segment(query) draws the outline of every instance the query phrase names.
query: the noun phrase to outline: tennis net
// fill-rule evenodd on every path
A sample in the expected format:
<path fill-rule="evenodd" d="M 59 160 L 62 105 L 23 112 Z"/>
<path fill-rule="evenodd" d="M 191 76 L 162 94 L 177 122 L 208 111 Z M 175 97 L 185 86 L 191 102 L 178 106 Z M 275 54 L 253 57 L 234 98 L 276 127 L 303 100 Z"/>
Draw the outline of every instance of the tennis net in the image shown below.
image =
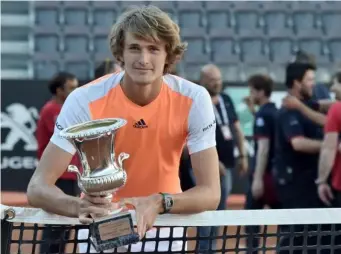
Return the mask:
<path fill-rule="evenodd" d="M 240 210 L 212 211 L 191 215 L 159 215 L 155 223 L 155 228 L 149 232 L 141 242 L 128 246 L 121 247 L 104 253 L 136 252 L 149 253 L 284 253 L 341 253 L 341 208 L 331 208 L 329 209 L 254 210 Z M 88 226 L 80 224 L 77 218 L 69 218 L 47 213 L 40 209 L 16 207 L 10 207 L 1 205 L 2 231 L 2 253 L 96 253 L 89 239 L 89 233 Z"/>

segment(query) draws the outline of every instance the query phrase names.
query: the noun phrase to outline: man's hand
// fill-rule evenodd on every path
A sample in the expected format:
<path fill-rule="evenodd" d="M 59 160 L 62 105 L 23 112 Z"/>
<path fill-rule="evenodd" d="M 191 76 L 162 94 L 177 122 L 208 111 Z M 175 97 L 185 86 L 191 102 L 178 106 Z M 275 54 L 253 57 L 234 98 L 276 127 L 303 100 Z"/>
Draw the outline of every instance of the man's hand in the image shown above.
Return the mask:
<path fill-rule="evenodd" d="M 252 194 L 252 195 L 256 200 L 261 199 L 264 193 L 264 183 L 262 178 L 258 177 L 254 177 L 251 188 Z"/>
<path fill-rule="evenodd" d="M 130 205 L 134 207 L 136 214 L 137 232 L 142 240 L 145 235 L 145 233 L 153 227 L 156 218 L 162 211 L 162 198 L 160 194 L 150 196 L 146 197 L 140 197 L 123 199 L 121 202 L 124 205 Z"/>
<path fill-rule="evenodd" d="M 248 172 L 248 157 L 246 156 L 242 156 L 244 157 L 240 157 L 239 156 L 237 165 L 240 175 L 243 176 Z"/>
<path fill-rule="evenodd" d="M 319 197 L 323 203 L 329 206 L 331 206 L 331 202 L 334 198 L 332 191 L 330 187 L 327 183 L 323 183 L 318 185 L 318 193 Z"/>
<path fill-rule="evenodd" d="M 248 108 L 251 113 L 255 113 L 256 109 L 255 111 L 255 105 L 251 97 L 252 96 L 247 96 L 243 98 L 243 102 L 247 105 Z"/>
<path fill-rule="evenodd" d="M 111 199 L 111 194 L 110 196 L 102 197 L 98 197 L 86 195 L 84 195 L 81 199 L 81 201 L 79 209 L 79 218 L 80 222 L 84 224 L 88 224 L 92 223 L 94 218 L 108 215 L 113 207 L 114 204 L 112 204 Z"/>
<path fill-rule="evenodd" d="M 283 97 L 282 104 L 283 106 L 290 109 L 299 109 L 302 103 L 301 103 L 299 99 L 293 96 L 289 95 L 284 98 Z"/>
<path fill-rule="evenodd" d="M 221 176 L 227 175 L 226 174 L 226 170 L 227 170 L 224 164 L 220 161 L 219 162 L 219 172 Z"/>

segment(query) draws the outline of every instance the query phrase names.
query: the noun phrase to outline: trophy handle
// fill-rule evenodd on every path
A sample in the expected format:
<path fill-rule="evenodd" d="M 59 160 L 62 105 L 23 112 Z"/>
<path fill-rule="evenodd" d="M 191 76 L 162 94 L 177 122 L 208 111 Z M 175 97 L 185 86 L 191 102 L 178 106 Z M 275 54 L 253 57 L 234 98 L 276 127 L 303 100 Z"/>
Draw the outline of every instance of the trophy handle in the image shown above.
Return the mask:
<path fill-rule="evenodd" d="M 118 159 L 119 168 L 122 170 L 123 170 L 123 161 L 128 158 L 130 157 L 130 155 L 126 153 L 123 152 L 119 154 Z"/>
<path fill-rule="evenodd" d="M 73 165 L 69 165 L 67 171 L 72 173 L 76 173 L 77 174 L 77 178 L 80 180 L 81 179 L 81 175 L 79 170 L 78 170 L 77 166 Z"/>

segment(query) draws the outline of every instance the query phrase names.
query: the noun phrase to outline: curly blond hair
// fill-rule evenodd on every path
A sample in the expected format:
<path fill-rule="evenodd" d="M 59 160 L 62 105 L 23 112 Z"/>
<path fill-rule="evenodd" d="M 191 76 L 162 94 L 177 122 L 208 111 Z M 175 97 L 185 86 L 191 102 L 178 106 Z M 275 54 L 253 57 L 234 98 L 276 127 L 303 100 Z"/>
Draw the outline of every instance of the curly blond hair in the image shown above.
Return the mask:
<path fill-rule="evenodd" d="M 118 18 L 117 22 L 113 26 L 109 36 L 110 46 L 111 51 L 116 60 L 124 67 L 123 57 L 124 39 L 125 32 L 130 32 L 138 38 L 149 40 L 158 41 L 160 40 L 166 43 L 167 63 L 164 68 L 164 74 L 170 73 L 177 61 L 179 61 L 187 47 L 187 43 L 181 41 L 180 34 L 180 28 L 165 12 L 154 6 L 144 6 L 140 7 L 136 6 L 132 6 Z"/>

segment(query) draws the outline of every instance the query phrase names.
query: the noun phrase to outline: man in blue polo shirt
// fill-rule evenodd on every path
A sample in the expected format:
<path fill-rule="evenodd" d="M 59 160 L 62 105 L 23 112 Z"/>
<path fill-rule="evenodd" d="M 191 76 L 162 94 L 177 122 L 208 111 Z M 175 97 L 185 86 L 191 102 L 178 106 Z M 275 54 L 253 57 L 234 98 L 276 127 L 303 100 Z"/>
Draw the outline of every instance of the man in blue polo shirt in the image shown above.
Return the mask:
<path fill-rule="evenodd" d="M 318 125 L 310 120 L 298 110 L 294 109 L 288 109 L 282 107 L 279 111 L 277 126 L 276 155 L 275 162 L 275 170 L 280 200 L 284 208 L 314 208 L 322 206 L 317 195 L 315 181 L 317 174 L 317 169 L 319 154 L 323 138 L 323 129 Z M 305 104 L 314 110 L 318 110 L 318 104 L 311 100 L 312 90 L 315 80 L 315 70 L 314 66 L 304 63 L 292 63 L 287 66 L 286 73 L 286 84 L 289 94 L 299 99 Z"/>
<path fill-rule="evenodd" d="M 254 144 L 255 154 L 250 173 L 250 185 L 246 199 L 245 209 L 263 209 L 266 205 L 275 209 L 281 208 L 277 198 L 272 175 L 273 160 L 275 152 L 275 130 L 277 111 L 276 105 L 269 100 L 273 89 L 273 82 L 270 77 L 263 75 L 254 75 L 249 78 L 248 83 L 250 91 L 250 98 L 255 105 L 259 106 L 259 110 L 255 114 L 253 131 L 254 137 Z M 259 233 L 259 226 L 247 226 L 245 229 L 248 234 L 247 243 L 248 253 L 252 253 L 251 249 L 259 246 L 259 239 L 251 235 Z M 256 253 L 259 251 L 254 251 L 252 252 Z"/>
<path fill-rule="evenodd" d="M 280 201 L 283 208 L 287 209 L 304 208 L 319 208 L 324 206 L 318 197 L 315 181 L 318 173 L 318 160 L 323 138 L 323 129 L 318 125 L 310 120 L 298 110 L 294 109 L 289 109 L 282 106 L 278 114 L 276 130 L 276 147 L 274 172 L 276 180 L 277 192 Z M 286 69 L 286 85 L 288 89 L 288 94 L 297 98 L 310 108 L 318 111 L 318 104 L 312 101 L 313 88 L 315 81 L 315 67 L 307 63 L 290 63 Z M 303 246 L 303 237 L 294 237 L 294 246 Z M 280 246 L 288 246 L 290 243 L 290 238 L 282 237 Z M 309 237 L 308 241 L 308 245 L 317 245 L 317 237 Z M 303 230 L 303 226 L 298 225 L 294 227 L 294 233 Z M 308 231 L 315 229 L 313 225 L 308 225 Z M 287 227 L 281 227 L 281 230 L 288 231 Z M 288 253 L 286 250 L 279 253 Z"/>

